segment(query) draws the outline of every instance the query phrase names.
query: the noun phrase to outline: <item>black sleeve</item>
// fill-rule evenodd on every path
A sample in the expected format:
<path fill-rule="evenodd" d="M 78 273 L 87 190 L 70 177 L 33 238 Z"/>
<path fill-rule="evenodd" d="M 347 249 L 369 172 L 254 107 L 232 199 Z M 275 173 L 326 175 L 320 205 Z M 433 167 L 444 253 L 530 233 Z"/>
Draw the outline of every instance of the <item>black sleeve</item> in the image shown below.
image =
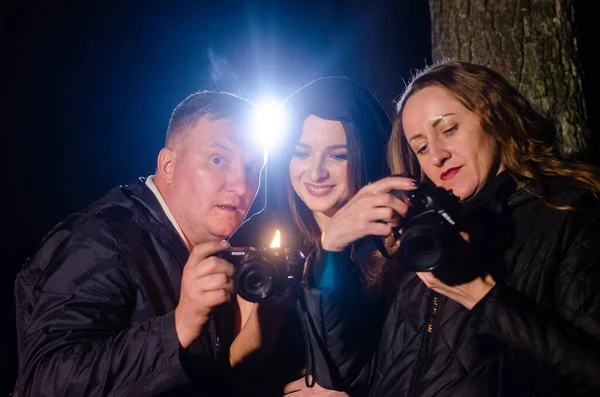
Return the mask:
<path fill-rule="evenodd" d="M 564 236 L 562 258 L 555 282 L 556 311 L 549 310 L 515 290 L 504 286 L 497 286 L 473 309 L 484 318 L 484 332 L 492 335 L 504 343 L 516 356 L 526 358 L 534 363 L 545 372 L 550 374 L 568 389 L 569 395 L 600 395 L 600 227 L 591 214 L 595 213 L 594 209 L 586 212 L 572 211 L 567 218 Z"/>
<path fill-rule="evenodd" d="M 314 266 L 316 270 L 311 271 L 313 276 L 311 282 L 305 283 L 301 304 L 300 312 L 306 333 L 308 354 L 307 361 L 307 375 L 311 375 L 316 383 L 325 388 L 350 391 L 360 394 L 368 387 L 382 322 L 382 306 L 380 301 L 366 291 L 361 271 L 352 261 L 347 254 L 323 251 L 320 260 L 308 261 L 308 266 Z M 337 268 L 332 277 L 330 272 L 323 268 L 327 263 L 332 264 L 332 258 Z"/>
<path fill-rule="evenodd" d="M 119 250 L 113 233 L 101 220 L 90 218 L 70 233 L 64 230 L 56 232 L 45 241 L 31 262 L 18 275 L 15 285 L 17 312 L 19 371 L 17 390 L 19 396 L 97 396 L 154 395 L 189 382 L 180 360 L 180 347 L 176 333 L 173 312 L 132 326 L 132 316 L 139 291 L 128 270 L 128 265 Z"/>

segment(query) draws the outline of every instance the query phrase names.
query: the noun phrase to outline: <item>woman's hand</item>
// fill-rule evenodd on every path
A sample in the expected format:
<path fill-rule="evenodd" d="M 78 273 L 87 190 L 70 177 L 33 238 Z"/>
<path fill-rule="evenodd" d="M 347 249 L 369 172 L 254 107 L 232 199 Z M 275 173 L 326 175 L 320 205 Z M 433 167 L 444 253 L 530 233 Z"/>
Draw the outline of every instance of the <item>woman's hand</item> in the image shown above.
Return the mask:
<path fill-rule="evenodd" d="M 489 274 L 484 277 L 479 277 L 469 282 L 460 285 L 450 286 L 444 283 L 437 278 L 430 272 L 416 272 L 417 276 L 424 282 L 427 287 L 461 304 L 470 310 L 497 284 Z"/>
<path fill-rule="evenodd" d="M 462 284 L 450 286 L 443 282 L 430 272 L 416 272 L 417 276 L 424 282 L 427 287 L 461 304 L 470 310 L 497 284 L 490 274 L 480 277 L 478 277 L 471 281 Z M 461 236 L 467 243 L 470 241 L 468 233 L 460 232 Z"/>
<path fill-rule="evenodd" d="M 390 235 L 393 227 L 398 225 L 400 215 L 404 217 L 409 205 L 389 192 L 396 190 L 415 190 L 417 185 L 414 179 L 403 177 L 387 177 L 365 186 L 332 217 L 323 231 L 321 241 L 323 249 L 330 251 L 341 251 L 350 244 L 357 240 L 368 235 L 374 235 L 384 237 Z"/>

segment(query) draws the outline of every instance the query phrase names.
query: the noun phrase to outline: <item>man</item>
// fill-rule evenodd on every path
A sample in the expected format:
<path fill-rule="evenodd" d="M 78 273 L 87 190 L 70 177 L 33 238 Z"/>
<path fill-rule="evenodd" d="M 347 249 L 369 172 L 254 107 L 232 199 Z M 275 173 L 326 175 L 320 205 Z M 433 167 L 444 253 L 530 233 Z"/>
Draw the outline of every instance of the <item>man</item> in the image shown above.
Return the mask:
<path fill-rule="evenodd" d="M 83 211 L 73 214 L 59 224 L 45 237 L 36 253 L 27 260 L 15 283 L 17 314 L 19 369 L 16 391 L 18 396 L 85 396 L 100 395 L 123 396 L 185 395 L 228 395 L 233 392 L 231 368 L 259 349 L 262 342 L 254 303 L 231 304 L 233 265 L 214 255 L 228 247 L 224 239 L 233 233 L 245 217 L 257 191 L 263 161 L 262 152 L 250 143 L 249 121 L 254 109 L 251 103 L 231 94 L 205 91 L 190 96 L 175 108 L 169 124 L 165 147 L 159 153 L 155 175 L 114 189 Z"/>

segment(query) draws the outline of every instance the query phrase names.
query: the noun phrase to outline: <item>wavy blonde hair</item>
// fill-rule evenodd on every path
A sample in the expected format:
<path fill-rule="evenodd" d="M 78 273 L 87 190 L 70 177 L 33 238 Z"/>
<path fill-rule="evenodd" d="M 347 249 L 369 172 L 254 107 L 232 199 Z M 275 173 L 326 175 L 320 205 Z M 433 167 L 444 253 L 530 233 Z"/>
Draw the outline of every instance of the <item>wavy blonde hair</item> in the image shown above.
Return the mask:
<path fill-rule="evenodd" d="M 387 151 L 388 163 L 393 174 L 407 171 L 423 181 L 426 177 L 415 154 L 407 142 L 402 122 L 403 111 L 409 98 L 417 92 L 429 86 L 438 86 L 445 89 L 470 111 L 478 116 L 483 130 L 495 137 L 501 161 L 509 173 L 516 178 L 533 179 L 541 188 L 544 200 L 549 204 L 545 195 L 545 177 L 562 176 L 570 178 L 579 186 L 593 193 L 596 197 L 600 197 L 600 183 L 599 170 L 591 165 L 568 161 L 561 156 L 557 143 L 557 133 L 554 123 L 535 109 L 530 102 L 499 73 L 485 66 L 457 61 L 442 61 L 417 73 L 407 87 L 397 103 L 392 132 Z M 384 266 L 384 259 L 378 257 L 370 278 L 372 283 L 379 283 L 390 279 L 389 275 L 382 276 L 382 268 L 395 268 L 399 266 Z M 550 205 L 556 209 L 568 209 L 568 207 Z"/>

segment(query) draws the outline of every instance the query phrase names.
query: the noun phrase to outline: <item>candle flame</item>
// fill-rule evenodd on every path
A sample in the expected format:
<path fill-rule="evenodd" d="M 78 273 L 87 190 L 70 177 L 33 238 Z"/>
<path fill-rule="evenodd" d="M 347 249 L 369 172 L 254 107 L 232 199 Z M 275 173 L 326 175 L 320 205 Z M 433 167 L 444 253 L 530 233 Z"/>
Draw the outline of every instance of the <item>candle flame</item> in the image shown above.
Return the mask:
<path fill-rule="evenodd" d="M 275 235 L 270 246 L 270 248 L 280 248 L 281 244 L 280 237 L 280 231 L 277 229 L 275 233 Z"/>

